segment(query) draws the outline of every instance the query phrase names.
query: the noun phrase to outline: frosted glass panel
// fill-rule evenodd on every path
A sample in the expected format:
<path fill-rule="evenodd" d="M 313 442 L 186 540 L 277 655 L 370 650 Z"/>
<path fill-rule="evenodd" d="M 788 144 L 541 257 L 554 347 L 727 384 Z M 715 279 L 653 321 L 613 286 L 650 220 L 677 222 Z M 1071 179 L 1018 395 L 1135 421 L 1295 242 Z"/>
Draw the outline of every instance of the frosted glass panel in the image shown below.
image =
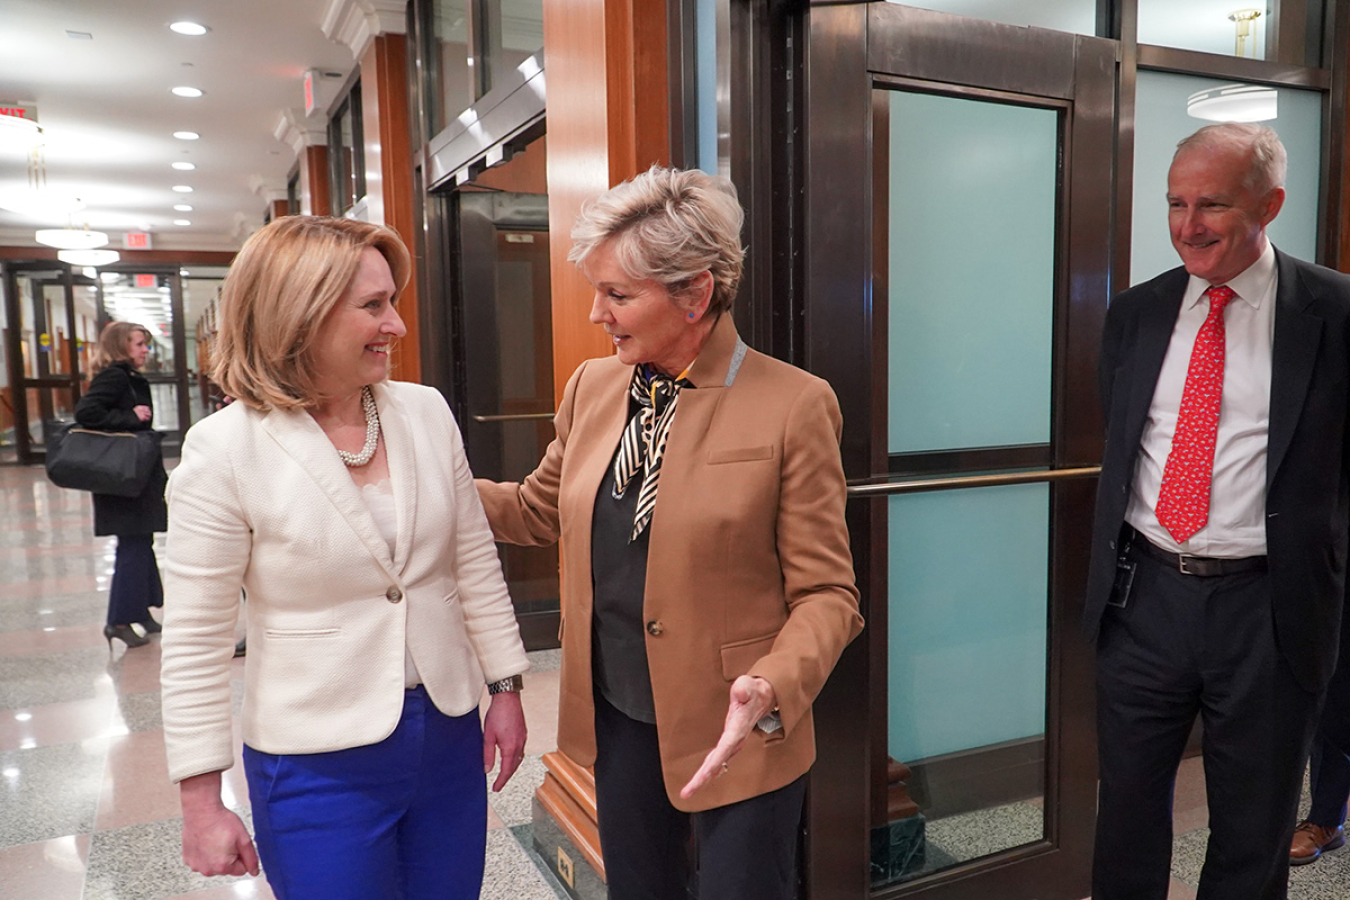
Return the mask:
<path fill-rule="evenodd" d="M 1059 116 L 1056 111 L 940 96 L 890 91 L 889 298 L 889 450 L 893 453 L 1049 442 L 1050 406 Z"/>
<path fill-rule="evenodd" d="M 922 857 L 887 879 L 901 880 L 1042 838 L 1049 603 L 1049 487 L 1036 485 L 956 490 L 896 497 L 889 501 L 888 756 L 912 770 L 905 782 L 919 813 L 889 823 L 890 834 L 921 834 Z"/>
<path fill-rule="evenodd" d="M 1137 284 L 1180 264 L 1168 233 L 1166 196 L 1167 174 L 1177 142 L 1210 122 L 1187 114 L 1189 97 L 1229 83 L 1212 78 L 1146 71 L 1140 71 L 1137 78 L 1135 153 L 1133 189 L 1131 284 Z M 1316 261 L 1321 148 L 1321 94 L 1315 91 L 1261 87 L 1273 92 L 1275 118 L 1264 121 L 1278 133 L 1288 152 L 1287 198 L 1281 213 L 1267 229 L 1271 240 L 1281 250 L 1305 260 Z"/>
<path fill-rule="evenodd" d="M 889 755 L 906 763 L 1009 741 L 1040 737 L 1044 730 L 1045 708 L 1049 509 L 1048 486 L 1038 484 L 925 493 L 891 498 L 889 514 Z"/>
<path fill-rule="evenodd" d="M 913 0 L 905 5 L 1020 26 L 1031 26 L 1089 35 L 1095 34 L 1097 7 L 1096 0 L 1020 0 L 1014 3 L 1007 0 Z"/>

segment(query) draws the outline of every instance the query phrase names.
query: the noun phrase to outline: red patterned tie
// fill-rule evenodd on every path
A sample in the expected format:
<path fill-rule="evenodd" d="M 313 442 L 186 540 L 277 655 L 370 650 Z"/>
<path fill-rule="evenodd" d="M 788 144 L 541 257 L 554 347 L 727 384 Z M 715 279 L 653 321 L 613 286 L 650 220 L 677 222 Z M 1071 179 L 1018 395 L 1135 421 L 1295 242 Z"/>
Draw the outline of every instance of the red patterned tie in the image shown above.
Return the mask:
<path fill-rule="evenodd" d="M 1173 443 L 1166 462 L 1156 512 L 1157 518 L 1178 543 L 1183 543 L 1206 525 L 1208 518 L 1212 476 L 1223 383 L 1225 355 L 1224 309 L 1236 295 L 1232 289 L 1224 286 L 1208 288 L 1211 310 L 1196 336 L 1185 382 Z"/>

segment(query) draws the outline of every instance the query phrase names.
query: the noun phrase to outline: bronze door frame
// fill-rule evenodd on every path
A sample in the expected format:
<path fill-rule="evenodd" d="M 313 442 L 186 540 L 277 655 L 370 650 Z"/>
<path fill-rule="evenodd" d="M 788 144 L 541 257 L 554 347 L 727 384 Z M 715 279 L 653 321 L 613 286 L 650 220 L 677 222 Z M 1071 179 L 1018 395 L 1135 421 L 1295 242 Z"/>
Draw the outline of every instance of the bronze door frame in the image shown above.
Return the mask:
<path fill-rule="evenodd" d="M 811 777 L 806 856 L 806 890 L 812 899 L 866 897 L 1075 900 L 1087 893 L 1096 792 L 1091 651 L 1078 630 L 1101 431 L 1095 388 L 1097 342 L 1109 295 L 1115 165 L 1116 41 L 998 24 L 899 6 L 876 4 L 812 5 L 804 54 L 805 220 L 801 249 L 805 256 L 804 365 L 833 384 L 844 410 L 844 471 L 855 485 L 874 485 L 849 501 L 848 514 L 868 630 L 847 652 L 816 705 L 819 757 Z M 1052 483 L 1044 840 L 978 859 L 909 882 L 872 889 L 868 848 L 874 809 L 885 803 L 885 707 L 875 699 L 887 676 L 886 513 L 884 497 L 896 480 L 886 445 L 886 347 L 884 245 L 885 182 L 878 186 L 875 89 L 903 87 L 1059 108 L 1061 128 L 1060 206 L 1057 234 L 1051 443 L 1016 450 L 1011 459 L 1040 459 L 1041 479 Z M 948 460 L 942 471 L 990 469 L 989 453 Z"/>

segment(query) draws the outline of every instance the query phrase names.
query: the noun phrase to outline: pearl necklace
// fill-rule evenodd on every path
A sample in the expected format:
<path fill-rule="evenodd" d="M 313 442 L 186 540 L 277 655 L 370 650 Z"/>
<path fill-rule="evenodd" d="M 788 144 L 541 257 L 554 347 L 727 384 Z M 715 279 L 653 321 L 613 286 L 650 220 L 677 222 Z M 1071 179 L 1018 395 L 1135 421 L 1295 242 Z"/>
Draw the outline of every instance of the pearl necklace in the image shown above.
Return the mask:
<path fill-rule="evenodd" d="M 374 456 L 377 447 L 380 430 L 379 418 L 372 389 L 365 385 L 362 389 L 362 406 L 366 424 L 366 435 L 362 450 L 358 453 L 352 453 L 338 449 L 338 455 L 346 466 L 353 468 L 362 467 L 370 463 Z"/>

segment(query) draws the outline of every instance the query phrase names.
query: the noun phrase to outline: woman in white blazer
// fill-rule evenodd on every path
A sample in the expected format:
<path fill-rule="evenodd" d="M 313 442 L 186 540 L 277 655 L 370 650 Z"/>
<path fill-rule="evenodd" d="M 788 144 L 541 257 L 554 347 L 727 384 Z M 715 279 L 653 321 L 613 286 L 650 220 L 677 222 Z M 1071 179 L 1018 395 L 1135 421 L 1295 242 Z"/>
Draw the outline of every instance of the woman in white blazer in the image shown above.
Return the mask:
<path fill-rule="evenodd" d="M 429 387 L 387 381 L 389 350 L 406 331 L 394 305 L 411 267 L 405 245 L 387 228 L 343 219 L 286 216 L 261 230 L 241 249 L 222 290 L 212 376 L 236 402 L 190 429 L 170 485 L 162 680 L 164 723 L 170 775 L 181 787 L 184 862 L 203 875 L 258 873 L 258 857 L 279 900 L 478 897 L 485 862 L 486 786 L 481 766 L 501 755 L 498 791 L 521 762 L 526 736 L 518 692 L 527 662 L 493 542 L 469 469 L 457 426 L 441 395 Z M 241 587 L 245 590 L 248 646 L 241 725 L 257 852 L 241 820 L 221 803 L 221 772 L 233 764 L 230 676 Z M 486 683 L 493 697 L 481 726 L 477 707 Z"/>

